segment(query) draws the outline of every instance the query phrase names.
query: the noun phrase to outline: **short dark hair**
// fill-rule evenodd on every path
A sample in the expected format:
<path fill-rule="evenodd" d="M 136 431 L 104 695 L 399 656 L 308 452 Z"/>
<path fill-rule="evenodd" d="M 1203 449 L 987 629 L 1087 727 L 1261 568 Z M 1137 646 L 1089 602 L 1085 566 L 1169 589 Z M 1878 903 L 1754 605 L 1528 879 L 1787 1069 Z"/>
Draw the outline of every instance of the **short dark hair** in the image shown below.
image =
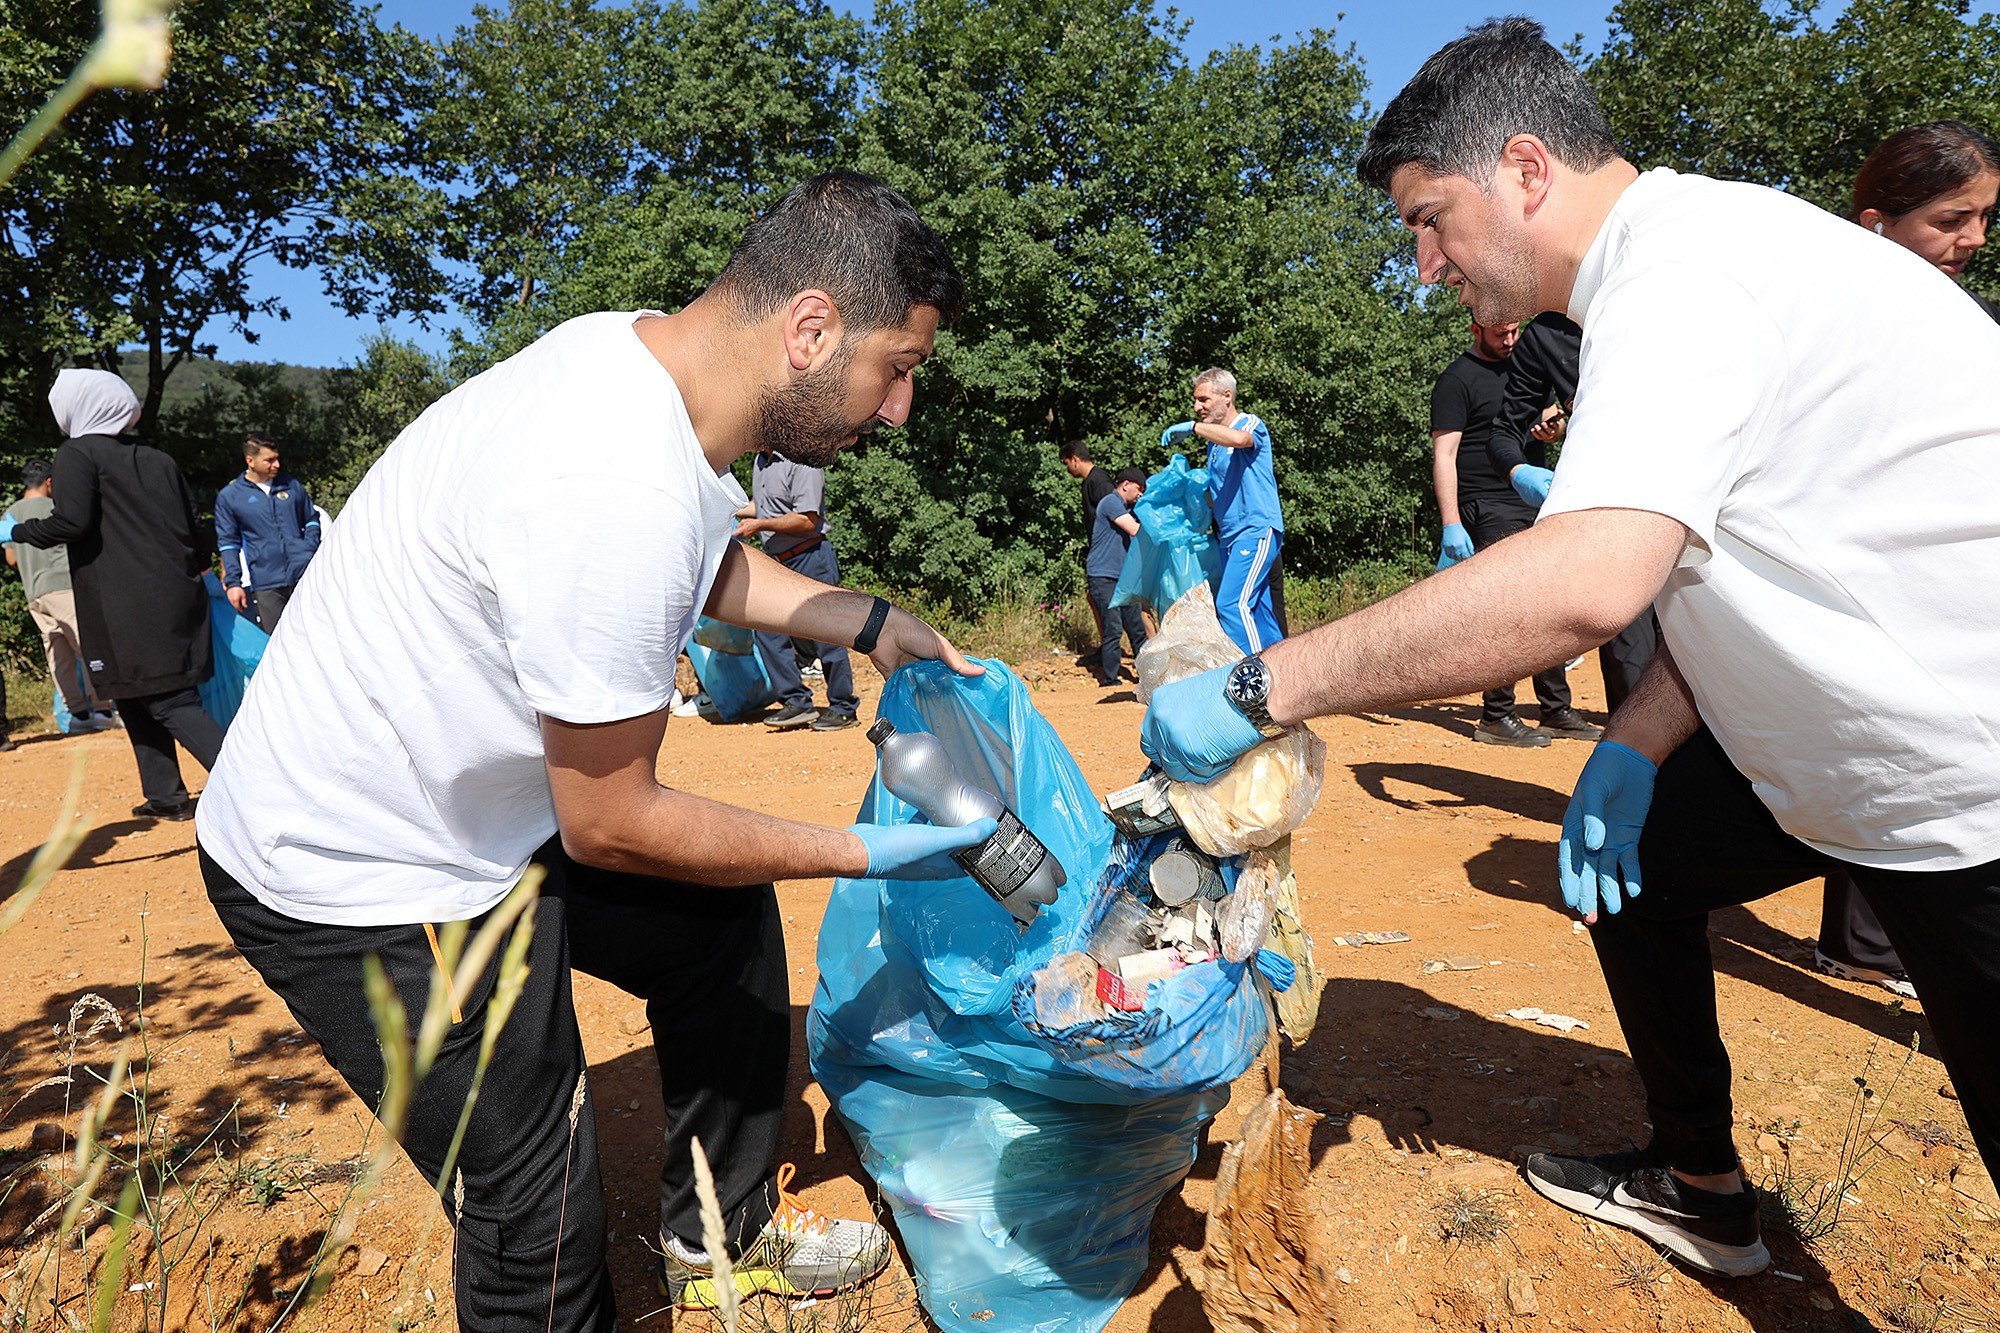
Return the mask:
<path fill-rule="evenodd" d="M 246 459 L 253 459 L 261 450 L 268 449 L 278 453 L 283 453 L 283 446 L 277 438 L 266 434 L 253 432 L 246 435 L 243 445 L 243 455 Z"/>
<path fill-rule="evenodd" d="M 949 325 L 963 312 L 966 288 L 942 241 L 903 196 L 880 180 L 844 170 L 817 175 L 795 187 L 747 229 L 713 286 L 752 318 L 763 318 L 803 290 L 820 289 L 830 295 L 846 325 L 862 333 L 905 324 L 913 307 L 928 306 L 938 310 L 941 323 Z"/>
<path fill-rule="evenodd" d="M 23 465 L 21 476 L 21 483 L 23 491 L 36 489 L 52 478 L 52 465 L 49 460 L 38 459 L 30 461 Z"/>
<path fill-rule="evenodd" d="M 1962 187 L 1985 172 L 2000 172 L 2000 146 L 1990 137 L 1961 121 L 1945 120 L 1914 125 L 1892 133 L 1871 152 L 1858 173 L 1852 192 L 1853 214 L 1857 221 L 1863 209 L 1873 209 L 1894 220 Z"/>
<path fill-rule="evenodd" d="M 1533 134 L 1566 166 L 1588 172 L 1617 156 L 1617 145 L 1594 91 L 1567 59 L 1546 40 L 1541 24 L 1517 15 L 1479 25 L 1435 53 L 1390 103 L 1373 128 L 1356 167 L 1363 182 L 1385 190 L 1397 169 L 1414 163 L 1433 175 L 1463 176 L 1485 188 L 1508 140 L 1520 134 Z"/>
<path fill-rule="evenodd" d="M 1120 470 L 1115 476 L 1115 484 L 1122 484 L 1128 482 L 1138 483 L 1142 488 L 1147 484 L 1149 474 L 1143 468 L 1135 466 Z"/>
<path fill-rule="evenodd" d="M 1072 459 L 1091 462 L 1092 456 L 1088 443 L 1080 438 L 1063 442 L 1059 447 L 1059 460 L 1066 462 Z"/>

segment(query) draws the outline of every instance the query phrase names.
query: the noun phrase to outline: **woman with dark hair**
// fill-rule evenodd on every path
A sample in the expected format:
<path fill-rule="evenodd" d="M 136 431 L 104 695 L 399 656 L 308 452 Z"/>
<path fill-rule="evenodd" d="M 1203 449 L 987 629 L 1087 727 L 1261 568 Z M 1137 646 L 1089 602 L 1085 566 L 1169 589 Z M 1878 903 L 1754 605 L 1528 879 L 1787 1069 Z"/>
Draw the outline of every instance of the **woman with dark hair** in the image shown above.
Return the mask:
<path fill-rule="evenodd" d="M 1959 121 L 1944 120 L 1907 127 L 1888 136 L 1865 160 L 1853 188 L 1853 218 L 1861 225 L 1907 248 L 1960 283 L 1972 255 L 1984 244 L 2000 192 L 2000 143 Z M 2000 306 L 1976 293 L 1970 293 L 1995 320 L 2000 320 Z"/>

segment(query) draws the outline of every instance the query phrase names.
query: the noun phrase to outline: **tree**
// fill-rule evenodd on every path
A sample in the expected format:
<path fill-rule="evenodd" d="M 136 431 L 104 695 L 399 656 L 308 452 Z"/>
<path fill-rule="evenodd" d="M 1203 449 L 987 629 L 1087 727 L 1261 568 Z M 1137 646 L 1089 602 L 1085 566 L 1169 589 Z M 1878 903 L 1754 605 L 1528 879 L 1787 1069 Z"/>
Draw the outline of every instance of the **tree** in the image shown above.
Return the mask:
<path fill-rule="evenodd" d="M 79 108 L 0 196 L 0 325 L 10 352 L 0 395 L 19 427 L 47 434 L 51 425 L 37 400 L 57 366 L 74 361 L 116 369 L 119 346 L 137 343 L 145 353 L 142 427 L 155 424 L 168 379 L 189 357 L 213 352 L 199 342 L 202 328 L 217 320 L 254 342 L 256 318 L 286 316 L 279 299 L 256 291 L 251 272 L 261 262 L 322 267 L 330 294 L 346 308 L 437 309 L 426 265 L 410 262 L 406 227 L 369 203 L 370 196 L 411 194 L 398 175 L 414 145 L 405 117 L 421 100 L 428 62 L 424 43 L 399 29 L 383 30 L 350 0 L 186 0 L 174 14 L 174 64 L 158 93 L 104 92 Z M 47 0 L 11 3 L 0 29 L 0 119 L 20 123 L 89 43 L 96 20 L 95 7 Z"/>
<path fill-rule="evenodd" d="M 1967 0 L 1854 0 L 1827 22 L 1815 0 L 1795 0 L 1772 11 L 1755 0 L 1623 0 L 1610 14 L 1611 35 L 1602 51 L 1585 66 L 1627 154 L 1641 167 L 1662 166 L 1780 187 L 1838 214 L 1848 213 L 1854 175 L 1872 148 L 1897 128 L 1928 120 L 1956 117 L 1992 131 L 2000 125 L 2000 20 L 1990 13 L 1971 17 Z M 1995 267 L 1990 260 L 1974 269 L 1990 287 Z"/>

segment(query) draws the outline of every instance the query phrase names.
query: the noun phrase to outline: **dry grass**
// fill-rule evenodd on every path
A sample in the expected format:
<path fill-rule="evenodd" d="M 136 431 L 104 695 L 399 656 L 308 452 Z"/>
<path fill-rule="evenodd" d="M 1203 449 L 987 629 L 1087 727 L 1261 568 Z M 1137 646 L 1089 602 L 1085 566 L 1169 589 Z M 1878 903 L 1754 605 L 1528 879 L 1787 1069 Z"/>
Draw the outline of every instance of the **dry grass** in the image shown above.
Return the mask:
<path fill-rule="evenodd" d="M 1514 1224 L 1497 1202 L 1482 1192 L 1456 1190 L 1432 1208 L 1432 1222 L 1439 1235 L 1448 1246 L 1491 1247 L 1506 1235 Z"/>

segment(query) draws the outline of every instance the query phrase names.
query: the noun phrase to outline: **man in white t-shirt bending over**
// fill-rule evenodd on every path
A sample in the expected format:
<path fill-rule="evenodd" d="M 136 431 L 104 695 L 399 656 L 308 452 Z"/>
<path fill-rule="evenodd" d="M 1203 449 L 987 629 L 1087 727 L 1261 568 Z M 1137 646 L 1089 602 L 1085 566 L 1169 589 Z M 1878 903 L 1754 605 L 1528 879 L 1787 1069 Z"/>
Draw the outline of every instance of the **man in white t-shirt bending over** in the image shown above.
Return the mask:
<path fill-rule="evenodd" d="M 1545 669 L 1609 638 L 1654 603 L 1667 640 L 1585 766 L 1563 824 L 1558 871 L 1565 898 L 1587 924 L 1646 1095 L 1652 1138 L 1646 1151 L 1596 1158 L 1532 1157 L 1525 1168 L 1533 1188 L 1566 1207 L 1636 1230 L 1702 1270 L 1753 1273 L 1769 1262 L 1732 1140 L 1729 1061 L 1718 1029 L 1707 913 L 1846 868 L 1905 959 L 1985 1162 L 2000 1170 L 2000 1063 L 1990 1019 L 2000 1005 L 2000 488 L 2000 331 L 1951 281 L 1906 250 L 1777 191 L 1655 170 L 1642 175 L 1619 156 L 1592 91 L 1528 19 L 1477 28 L 1435 55 L 1384 112 L 1359 163 L 1363 178 L 1388 189 L 1416 239 L 1420 275 L 1454 286 L 1482 325 L 1564 310 L 1583 328 L 1580 382 L 1566 446 L 1537 525 L 1382 603 L 1247 661 L 1158 690 L 1144 724 L 1146 748 L 1177 778 L 1215 771 L 1260 739 L 1259 725 L 1464 693 Z M 1685 355 L 1690 327 L 1703 328 L 1704 356 Z"/>
<path fill-rule="evenodd" d="M 792 1029 L 789 978 L 772 879 L 864 874 L 916 879 L 958 876 L 947 854 L 990 834 L 992 821 L 966 828 L 803 825 L 664 788 L 654 779 L 681 652 L 698 615 L 860 649 L 884 672 L 923 657 L 976 673 L 931 627 L 882 601 L 810 580 L 732 538 L 740 495 L 720 479 L 733 460 L 767 443 L 814 467 L 911 410 L 913 373 L 964 302 L 964 285 L 940 241 L 902 197 L 872 178 L 839 172 L 802 183 L 748 230 L 710 290 L 676 314 L 608 313 L 573 319 L 431 406 L 371 468 L 307 573 L 227 739 L 197 815 L 201 866 L 211 900 L 238 945 L 364 1102 L 377 1104 L 385 1077 L 360 970 L 376 955 L 413 1016 L 422 1012 L 435 968 L 434 923 L 481 919 L 534 861 L 544 867 L 525 990 L 503 1028 L 451 1182 L 437 1182 L 472 1077 L 497 966 L 452 1001 L 458 1018 L 412 1107 L 405 1149 L 448 1198 L 456 1231 L 456 1309 L 463 1329 L 611 1329 L 614 1319 L 593 1116 L 568 974 L 573 965 L 647 1000 L 667 1113 L 661 1235 L 673 1299 L 711 1303 L 689 1148 L 698 1136 L 712 1166 L 742 1285 L 793 1296 L 828 1292 L 874 1276 L 888 1256 L 882 1228 L 812 1215 L 773 1172 Z"/>

